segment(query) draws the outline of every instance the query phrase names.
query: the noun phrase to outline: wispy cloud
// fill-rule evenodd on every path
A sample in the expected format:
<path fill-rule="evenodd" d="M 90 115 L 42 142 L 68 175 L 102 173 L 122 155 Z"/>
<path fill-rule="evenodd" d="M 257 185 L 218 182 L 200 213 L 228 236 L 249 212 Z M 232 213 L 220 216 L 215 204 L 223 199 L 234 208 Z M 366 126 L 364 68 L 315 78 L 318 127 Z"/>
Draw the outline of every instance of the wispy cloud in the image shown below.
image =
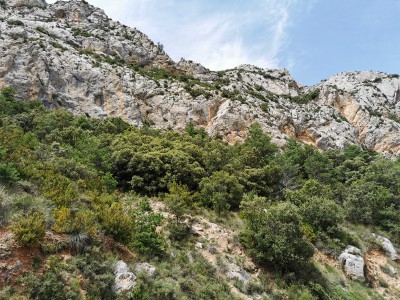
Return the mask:
<path fill-rule="evenodd" d="M 182 57 L 199 62 L 211 69 L 217 70 L 231 68 L 241 64 L 248 63 L 264 67 L 282 67 L 282 53 L 289 42 L 287 31 L 292 24 L 292 12 L 302 6 L 307 7 L 317 0 L 251 0 L 247 1 L 235 0 L 226 1 L 198 0 L 189 1 L 185 0 L 120 0 L 117 4 L 108 0 L 88 0 L 91 4 L 101 7 L 113 18 L 142 31 L 155 41 L 163 43 L 167 52 L 174 60 L 178 60 Z"/>

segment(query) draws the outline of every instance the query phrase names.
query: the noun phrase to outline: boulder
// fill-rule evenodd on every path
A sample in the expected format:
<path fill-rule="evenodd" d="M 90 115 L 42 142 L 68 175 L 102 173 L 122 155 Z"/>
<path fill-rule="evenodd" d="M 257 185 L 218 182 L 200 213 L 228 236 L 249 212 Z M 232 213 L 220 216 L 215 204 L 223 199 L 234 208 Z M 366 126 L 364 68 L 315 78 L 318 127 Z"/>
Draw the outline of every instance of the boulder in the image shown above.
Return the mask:
<path fill-rule="evenodd" d="M 136 276 L 131 271 L 128 266 L 124 261 L 121 260 L 116 263 L 114 271 L 115 275 L 115 287 L 114 287 L 117 294 L 123 294 L 129 291 L 136 286 Z"/>
<path fill-rule="evenodd" d="M 383 249 L 389 257 L 393 260 L 398 260 L 399 258 L 396 250 L 390 240 L 386 238 L 373 233 L 374 238 L 376 239 L 378 243 L 382 246 Z"/>
<path fill-rule="evenodd" d="M 138 273 L 146 273 L 147 276 L 152 277 L 155 275 L 156 269 L 154 266 L 148 263 L 144 262 L 145 263 L 138 263 L 135 268 L 135 271 Z"/>
<path fill-rule="evenodd" d="M 354 280 L 365 281 L 364 272 L 364 267 L 365 265 L 364 260 L 361 254 L 361 250 L 353 246 L 348 246 L 345 250 L 339 257 L 339 261 L 347 276 Z"/>

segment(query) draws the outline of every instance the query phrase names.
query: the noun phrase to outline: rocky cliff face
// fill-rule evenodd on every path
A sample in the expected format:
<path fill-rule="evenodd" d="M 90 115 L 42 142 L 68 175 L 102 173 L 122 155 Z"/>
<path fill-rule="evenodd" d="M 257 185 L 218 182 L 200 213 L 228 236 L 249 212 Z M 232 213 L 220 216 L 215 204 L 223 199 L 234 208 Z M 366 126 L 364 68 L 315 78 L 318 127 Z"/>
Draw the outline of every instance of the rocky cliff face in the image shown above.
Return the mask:
<path fill-rule="evenodd" d="M 368 71 L 362 72 L 341 73 L 313 87 L 300 87 L 286 70 L 274 70 L 245 65 L 221 72 L 213 72 L 198 64 L 185 60 L 175 63 L 163 50 L 162 45 L 155 44 L 144 34 L 112 20 L 100 9 L 94 7 L 82 0 L 61 1 L 49 6 L 44 0 L 9 0 L 0 2 L 0 86 L 12 85 L 21 99 L 40 99 L 50 107 L 63 107 L 76 114 L 85 113 L 93 117 L 118 116 L 135 125 L 151 124 L 158 128 L 182 129 L 190 122 L 204 127 L 210 135 L 222 135 L 230 142 L 240 141 L 245 137 L 247 129 L 254 122 L 260 123 L 278 145 L 283 145 L 289 136 L 324 149 L 341 148 L 350 143 L 360 145 L 388 155 L 397 155 L 400 151 L 400 76 Z"/>

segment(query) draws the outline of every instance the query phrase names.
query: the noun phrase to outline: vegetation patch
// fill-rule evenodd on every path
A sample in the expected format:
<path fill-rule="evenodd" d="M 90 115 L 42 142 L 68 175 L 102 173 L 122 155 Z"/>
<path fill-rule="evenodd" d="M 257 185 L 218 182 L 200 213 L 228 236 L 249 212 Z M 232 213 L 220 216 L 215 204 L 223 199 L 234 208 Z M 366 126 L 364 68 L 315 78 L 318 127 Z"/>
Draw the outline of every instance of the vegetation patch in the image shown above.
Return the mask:
<path fill-rule="evenodd" d="M 156 278 L 138 274 L 137 284 L 129 296 L 133 299 L 235 299 L 230 288 L 244 293 L 289 299 L 363 299 L 375 293 L 367 287 L 351 282 L 342 287 L 336 270 L 317 263 L 314 254 L 317 249 L 326 256 L 337 257 L 348 244 L 368 250 L 370 232 L 378 232 L 396 243 L 400 243 L 400 205 L 398 200 L 400 187 L 400 161 L 388 159 L 355 146 L 348 146 L 342 151 L 321 152 L 311 146 L 300 144 L 291 138 L 280 152 L 259 124 L 251 125 L 246 139 L 242 144 L 229 145 L 221 140 L 209 137 L 204 129 L 189 124 L 184 132 L 152 129 L 150 124 L 137 129 L 118 118 L 92 119 L 85 116 L 75 116 L 63 110 L 48 110 L 38 101 L 16 101 L 14 89 L 7 87 L 0 91 L 0 234 L 11 230 L 22 250 L 31 252 L 38 256 L 18 282 L 10 277 L 16 289 L 3 291 L 8 299 L 25 296 L 35 299 L 79 299 L 83 290 L 90 299 L 116 299 L 112 286 L 114 282 L 113 266 L 123 248 L 124 257 L 153 263 L 157 268 Z M 223 249 L 215 247 L 216 241 L 201 240 L 195 232 L 195 217 L 210 215 L 228 226 L 234 215 L 237 219 L 235 229 L 239 237 L 232 237 L 252 257 L 261 271 L 257 280 L 245 283 L 228 281 Z M 206 254 L 218 256 L 220 270 L 208 263 Z M 152 76 L 178 78 L 155 69 Z M 49 242 L 47 236 L 63 237 L 60 243 Z M 185 81 L 198 88 L 196 80 L 185 77 Z M 381 287 L 391 283 L 382 280 Z M 199 243 L 210 243 L 204 248 Z"/>

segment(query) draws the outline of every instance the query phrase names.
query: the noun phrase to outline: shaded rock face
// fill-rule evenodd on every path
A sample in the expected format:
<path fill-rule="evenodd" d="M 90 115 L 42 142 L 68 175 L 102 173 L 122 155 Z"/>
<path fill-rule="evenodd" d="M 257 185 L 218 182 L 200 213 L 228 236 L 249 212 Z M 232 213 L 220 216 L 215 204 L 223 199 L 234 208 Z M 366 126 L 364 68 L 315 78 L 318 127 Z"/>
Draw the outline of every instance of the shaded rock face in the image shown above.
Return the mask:
<path fill-rule="evenodd" d="M 8 85 L 13 86 L 21 99 L 40 99 L 49 107 L 62 107 L 76 114 L 87 114 L 92 117 L 118 116 L 134 125 L 152 124 L 157 128 L 184 129 L 189 122 L 202 127 L 211 135 L 220 135 L 231 143 L 243 141 L 251 124 L 257 121 L 279 146 L 283 146 L 290 136 L 324 150 L 344 148 L 348 144 L 357 144 L 393 157 L 400 153 L 400 76 L 370 71 L 341 73 L 312 87 L 303 87 L 292 78 L 287 70 L 264 69 L 249 65 L 243 65 L 233 69 L 215 73 L 192 61 L 182 60 L 176 63 L 165 53 L 162 46 L 152 41 L 144 34 L 134 28 L 130 28 L 112 20 L 101 10 L 82 0 L 60 1 L 48 6 L 43 0 L 7 0 L 7 7 L 0 9 L 0 82 L 0 88 Z M 313 91 L 315 97 L 308 97 Z"/>
<path fill-rule="evenodd" d="M 378 235 L 377 234 L 373 234 L 373 235 L 379 244 L 380 243 L 383 249 L 389 257 L 393 260 L 399 260 L 399 258 L 397 252 L 395 248 L 389 239 L 386 238 Z"/>
<path fill-rule="evenodd" d="M 121 260 L 120 262 L 119 260 L 115 266 L 114 274 L 115 272 L 115 287 L 114 287 L 117 294 L 123 294 L 130 291 L 131 289 L 135 287 L 136 283 L 136 276 L 130 270 L 128 266 L 125 262 Z"/>
<path fill-rule="evenodd" d="M 339 261 L 341 264 L 347 276 L 354 280 L 365 281 L 364 272 L 364 267 L 365 265 L 364 260 L 361 254 L 361 250 L 353 246 L 348 246 L 345 250 L 339 257 Z"/>

